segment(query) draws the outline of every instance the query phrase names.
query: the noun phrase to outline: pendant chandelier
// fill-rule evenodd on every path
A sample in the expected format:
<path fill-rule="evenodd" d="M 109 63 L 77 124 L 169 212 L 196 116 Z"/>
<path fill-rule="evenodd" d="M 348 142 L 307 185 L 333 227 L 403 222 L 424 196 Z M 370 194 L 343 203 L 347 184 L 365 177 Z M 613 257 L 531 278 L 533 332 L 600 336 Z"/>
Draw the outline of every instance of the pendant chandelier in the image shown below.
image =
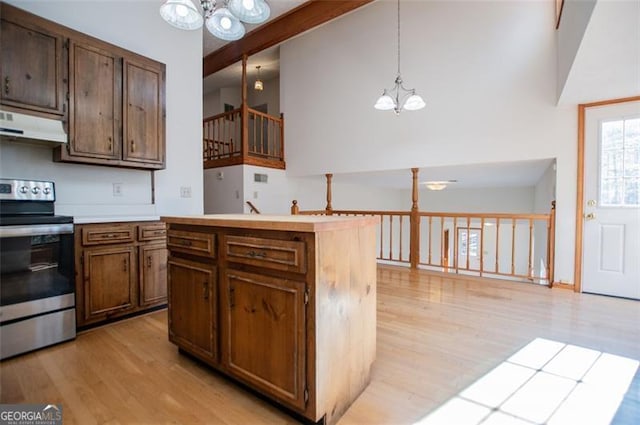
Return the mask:
<path fill-rule="evenodd" d="M 257 78 L 255 81 L 254 86 L 254 90 L 259 91 L 263 91 L 264 87 L 263 81 L 261 80 L 260 76 L 260 72 L 261 66 L 256 66 L 257 72 Z"/>
<path fill-rule="evenodd" d="M 394 87 L 390 89 L 384 89 L 383 93 L 378 99 L 374 106 L 377 110 L 393 110 L 397 116 L 403 110 L 418 110 L 425 107 L 425 102 L 418 94 L 417 96 L 415 89 L 407 89 L 403 86 L 403 82 L 400 71 L 400 0 L 397 0 L 397 74 Z"/>
<path fill-rule="evenodd" d="M 270 17 L 270 8 L 265 0 L 220 0 L 219 7 L 215 0 L 200 0 L 201 12 L 191 0 L 166 0 L 160 8 L 160 14 L 165 21 L 176 28 L 187 30 L 193 30 L 201 28 L 204 22 L 206 28 L 216 37 L 228 41 L 235 41 L 245 36 L 245 28 L 242 22 L 253 24 L 259 24 L 264 22 Z"/>

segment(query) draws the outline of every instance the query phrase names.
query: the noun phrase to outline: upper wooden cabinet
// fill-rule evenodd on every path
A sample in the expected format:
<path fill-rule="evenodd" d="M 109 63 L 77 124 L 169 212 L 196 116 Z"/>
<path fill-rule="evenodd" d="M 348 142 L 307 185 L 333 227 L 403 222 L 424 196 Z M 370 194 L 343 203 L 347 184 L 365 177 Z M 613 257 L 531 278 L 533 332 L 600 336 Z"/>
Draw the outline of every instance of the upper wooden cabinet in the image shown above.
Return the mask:
<path fill-rule="evenodd" d="M 127 161 L 138 162 L 146 164 L 164 164 L 164 120 L 163 116 L 164 108 L 164 68 L 153 64 L 130 60 L 126 60 L 124 64 L 124 115 L 124 142 L 123 159 Z"/>
<path fill-rule="evenodd" d="M 75 162 L 148 169 L 162 169 L 165 165 L 165 65 L 131 53 L 110 48 L 101 42 L 83 38 L 79 40 L 71 40 L 69 51 L 70 89 L 69 129 L 70 139 L 67 149 L 59 147 L 53 159 L 63 162 Z"/>
<path fill-rule="evenodd" d="M 62 117 L 64 113 L 64 82 L 63 63 L 64 49 L 63 36 L 50 29 L 39 26 L 37 19 L 23 18 L 17 9 L 0 4 L 1 9 L 0 36 L 0 66 L 1 80 L 0 103 L 26 113 L 44 113 Z"/>
<path fill-rule="evenodd" d="M 151 59 L 49 21 L 9 5 L 0 2 L 1 29 L 0 58 L 0 103 L 9 109 L 24 113 L 40 115 L 65 121 L 70 143 L 54 149 L 54 161 L 102 165 L 143 169 L 165 169 L 165 65 Z"/>

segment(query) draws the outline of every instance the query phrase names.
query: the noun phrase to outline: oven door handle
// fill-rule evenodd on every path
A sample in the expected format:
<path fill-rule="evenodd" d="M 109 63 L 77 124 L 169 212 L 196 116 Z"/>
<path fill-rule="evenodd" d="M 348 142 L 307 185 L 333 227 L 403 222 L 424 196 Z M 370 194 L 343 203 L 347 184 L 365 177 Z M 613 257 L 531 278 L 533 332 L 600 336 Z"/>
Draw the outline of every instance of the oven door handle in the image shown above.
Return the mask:
<path fill-rule="evenodd" d="M 74 230 L 74 225 L 70 222 L 65 224 L 55 224 L 33 225 L 0 226 L 0 238 L 31 236 L 48 235 L 73 234 Z"/>

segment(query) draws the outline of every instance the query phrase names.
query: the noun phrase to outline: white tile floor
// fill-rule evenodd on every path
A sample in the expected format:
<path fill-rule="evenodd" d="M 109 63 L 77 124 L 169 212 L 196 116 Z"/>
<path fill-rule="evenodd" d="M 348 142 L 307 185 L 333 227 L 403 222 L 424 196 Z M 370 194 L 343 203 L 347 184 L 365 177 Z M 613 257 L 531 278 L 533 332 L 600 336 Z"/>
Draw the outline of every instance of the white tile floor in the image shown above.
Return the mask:
<path fill-rule="evenodd" d="M 413 425 L 438 425 L 450 424 L 465 425 L 540 424 L 555 425 L 574 424 L 589 425 L 610 424 L 632 381 L 640 363 L 635 360 L 555 341 L 538 338 L 533 341 L 429 415 Z"/>

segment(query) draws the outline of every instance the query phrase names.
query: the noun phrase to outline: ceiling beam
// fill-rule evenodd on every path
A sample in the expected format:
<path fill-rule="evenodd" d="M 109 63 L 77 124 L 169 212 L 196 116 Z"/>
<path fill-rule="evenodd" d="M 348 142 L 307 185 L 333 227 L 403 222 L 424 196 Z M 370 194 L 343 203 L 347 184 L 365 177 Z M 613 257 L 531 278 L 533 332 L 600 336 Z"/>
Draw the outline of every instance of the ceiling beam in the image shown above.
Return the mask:
<path fill-rule="evenodd" d="M 252 55 L 338 17 L 369 3 L 374 0 L 311 0 L 301 5 L 246 34 L 242 39 L 229 43 L 209 54 L 203 60 L 203 78 L 241 60 L 244 54 Z"/>

